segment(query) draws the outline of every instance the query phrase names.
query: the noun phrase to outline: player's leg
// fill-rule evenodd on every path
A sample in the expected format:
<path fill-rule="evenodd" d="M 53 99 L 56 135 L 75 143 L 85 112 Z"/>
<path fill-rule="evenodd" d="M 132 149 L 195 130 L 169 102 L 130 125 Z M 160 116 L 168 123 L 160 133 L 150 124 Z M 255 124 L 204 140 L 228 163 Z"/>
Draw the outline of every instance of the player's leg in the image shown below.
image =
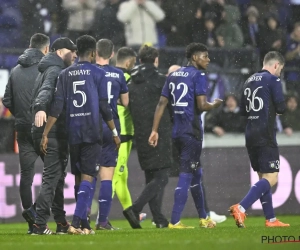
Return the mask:
<path fill-rule="evenodd" d="M 64 189 L 66 173 L 66 168 L 67 168 L 69 152 L 68 151 L 68 145 L 67 141 L 59 141 L 59 145 L 60 157 L 61 159 L 65 159 L 63 167 L 56 175 L 60 175 L 55 191 L 54 197 L 52 205 L 51 210 L 54 216 L 54 219 L 57 225 L 56 232 L 56 234 L 66 234 L 69 227 L 69 224 L 66 219 L 66 213 L 64 209 Z"/>
<path fill-rule="evenodd" d="M 131 150 L 132 146 L 132 140 L 130 140 L 126 142 L 122 142 L 120 148 L 119 147 L 118 159 L 113 179 L 113 193 L 115 192 L 124 210 L 132 205 L 132 201 L 127 182 L 128 178 L 128 167 L 127 165 Z"/>
<path fill-rule="evenodd" d="M 35 150 L 33 141 L 30 133 L 22 132 L 18 132 L 17 137 L 18 144 L 19 150 L 20 172 L 20 184 L 19 189 L 22 205 L 24 210 L 22 214 L 24 218 L 28 223 L 29 227 L 27 233 L 30 234 L 32 233 L 34 221 L 36 216 L 35 207 L 34 209 L 32 198 L 32 184 L 35 172 L 34 165 L 37 158 L 39 154 L 37 154 Z"/>
<path fill-rule="evenodd" d="M 37 215 L 33 231 L 33 234 L 39 235 L 44 234 L 52 234 L 52 231 L 47 228 L 47 224 L 50 214 L 50 210 L 53 203 L 54 196 L 56 188 L 61 177 L 62 170 L 64 170 L 66 166 L 67 160 L 67 141 L 60 141 L 55 138 L 49 138 L 48 143 L 47 149 L 47 153 L 44 157 L 44 165 L 43 172 L 42 183 L 39 195 L 36 201 L 36 211 Z M 61 223 L 66 224 L 65 218 L 58 222 Z M 63 199 L 59 202 L 63 203 Z"/>
<path fill-rule="evenodd" d="M 190 141 L 188 138 L 179 138 L 174 140 L 174 143 L 177 148 L 180 155 L 180 172 L 178 181 L 177 186 L 174 193 L 174 203 L 172 211 L 171 220 L 168 228 L 179 228 L 177 229 L 186 228 L 194 228 L 190 227 L 184 225 L 180 222 L 181 214 L 185 206 L 188 196 L 188 191 L 190 187 L 193 176 L 191 166 L 189 147 Z"/>
<path fill-rule="evenodd" d="M 92 185 L 92 189 L 90 197 L 88 204 L 87 213 L 87 219 L 90 224 L 90 217 L 91 213 L 92 205 L 93 200 L 96 188 L 97 181 L 97 177 L 96 176 L 93 180 Z"/>
<path fill-rule="evenodd" d="M 204 196 L 201 183 L 202 172 L 202 168 L 200 167 L 196 169 L 195 169 L 193 173 L 193 177 L 190 188 L 191 193 L 197 210 L 200 221 L 199 222 L 199 226 L 205 228 L 212 228 L 216 226 L 216 223 L 210 219 L 207 215 L 205 208 L 205 203 Z M 193 163 L 196 165 L 197 163 L 198 162 Z"/>
<path fill-rule="evenodd" d="M 94 234 L 94 232 L 91 228 L 87 220 L 87 208 L 92 188 L 92 184 L 94 177 L 98 175 L 99 169 L 99 156 L 101 153 L 101 146 L 97 143 L 92 144 L 90 143 L 83 143 L 78 145 L 74 145 L 70 147 L 71 161 L 71 165 L 75 166 L 79 163 L 81 175 L 81 180 L 78 191 L 77 196 L 77 200 L 74 214 L 71 226 L 69 227 L 68 232 L 70 234 Z M 82 228 L 81 231 L 80 224 Z"/>
<path fill-rule="evenodd" d="M 155 224 L 157 228 L 163 228 L 168 227 L 169 222 L 168 221 L 161 211 L 162 205 L 162 200 L 164 189 L 168 182 L 168 169 L 159 169 L 161 170 L 156 170 L 151 172 L 150 174 L 150 178 L 155 179 L 158 179 L 160 184 L 162 184 L 160 189 L 158 190 L 156 195 L 148 202 L 153 218 Z M 146 182 L 149 183 L 151 182 L 151 179 L 150 180 L 146 178 Z M 147 175 L 146 171 L 145 170 L 145 175 Z"/>

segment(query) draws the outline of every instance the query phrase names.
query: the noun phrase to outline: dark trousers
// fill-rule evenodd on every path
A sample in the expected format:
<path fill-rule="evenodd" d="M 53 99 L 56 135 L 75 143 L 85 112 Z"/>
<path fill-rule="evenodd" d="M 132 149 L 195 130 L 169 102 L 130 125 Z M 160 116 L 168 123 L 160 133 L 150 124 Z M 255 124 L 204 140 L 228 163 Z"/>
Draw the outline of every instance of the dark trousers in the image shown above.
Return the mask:
<path fill-rule="evenodd" d="M 19 189 L 22 205 L 24 209 L 30 208 L 33 203 L 32 198 L 32 184 L 35 172 L 35 168 L 34 166 L 36 161 L 39 156 L 34 147 L 34 145 L 30 131 L 25 132 L 17 132 L 17 139 L 19 150 L 20 172 L 20 189 Z"/>
<path fill-rule="evenodd" d="M 58 223 L 62 223 L 65 222 L 64 199 L 64 188 L 66 172 L 66 169 L 68 161 L 68 144 L 67 140 L 54 138 L 48 138 L 47 153 L 46 155 L 41 155 L 41 157 L 44 162 L 43 175 L 42 180 L 42 184 L 39 195 L 36 201 L 36 211 L 37 215 L 36 220 L 36 224 L 43 225 L 47 224 L 48 220 L 50 216 L 50 208 L 54 216 L 54 220 Z M 40 140 L 34 140 L 34 143 L 36 151 L 39 152 L 40 144 Z"/>
<path fill-rule="evenodd" d="M 168 222 L 164 215 L 161 212 L 162 200 L 164 189 L 168 182 L 168 169 L 158 169 L 156 170 L 146 170 L 145 173 L 146 185 L 144 189 L 138 198 L 133 204 L 132 208 L 135 213 L 140 213 L 145 205 L 148 203 L 153 217 L 154 222 L 157 224 L 167 224 Z"/>

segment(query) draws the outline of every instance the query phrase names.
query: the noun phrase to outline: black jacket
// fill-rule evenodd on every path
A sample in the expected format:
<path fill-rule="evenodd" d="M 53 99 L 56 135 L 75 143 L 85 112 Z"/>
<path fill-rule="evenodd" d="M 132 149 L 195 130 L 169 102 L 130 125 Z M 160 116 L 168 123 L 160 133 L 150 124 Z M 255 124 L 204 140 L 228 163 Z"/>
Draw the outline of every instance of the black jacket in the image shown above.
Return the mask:
<path fill-rule="evenodd" d="M 158 146 L 154 148 L 148 145 L 148 139 L 151 133 L 154 115 L 156 107 L 160 98 L 162 89 L 164 85 L 166 78 L 164 75 L 159 74 L 153 64 L 143 64 L 138 66 L 137 66 L 132 70 L 131 75 L 132 79 L 128 86 L 129 88 L 129 106 L 134 126 L 135 134 L 135 138 L 139 162 L 143 170 L 149 170 L 165 168 L 170 168 L 172 164 L 172 155 L 171 146 L 172 142 L 171 137 L 171 122 L 169 114 L 166 110 L 161 121 L 159 129 L 159 139 Z"/>
<path fill-rule="evenodd" d="M 38 66 L 39 74 L 37 77 L 33 91 L 32 110 L 32 121 L 34 124 L 35 114 L 39 111 L 45 111 L 48 117 L 50 109 L 56 86 L 58 76 L 62 70 L 66 67 L 62 59 L 54 52 L 52 53 L 48 53 L 40 62 Z M 49 137 L 53 137 L 66 138 L 67 136 L 65 128 L 65 117 L 62 113 L 52 128 L 48 136 Z M 39 128 L 33 125 L 32 128 L 33 138 L 37 139 L 41 138 L 44 130 L 45 125 Z"/>
<path fill-rule="evenodd" d="M 40 50 L 33 48 L 25 50 L 23 54 L 19 57 L 18 61 L 18 65 L 12 69 L 3 99 L 3 103 L 10 111 L 15 117 L 15 123 L 16 131 L 24 131 L 30 132 L 31 129 L 32 119 L 30 108 L 32 97 L 32 91 L 37 76 L 39 72 L 38 69 L 38 64 L 44 55 Z"/>

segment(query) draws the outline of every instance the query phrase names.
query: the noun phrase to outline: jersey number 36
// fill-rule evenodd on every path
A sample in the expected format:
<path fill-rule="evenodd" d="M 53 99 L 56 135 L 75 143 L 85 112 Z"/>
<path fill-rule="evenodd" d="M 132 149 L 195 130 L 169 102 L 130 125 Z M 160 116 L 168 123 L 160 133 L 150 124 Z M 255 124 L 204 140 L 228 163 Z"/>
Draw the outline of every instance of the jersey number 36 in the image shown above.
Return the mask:
<path fill-rule="evenodd" d="M 263 101 L 263 99 L 257 96 L 256 95 L 259 89 L 263 87 L 261 86 L 257 88 L 251 93 L 251 89 L 250 88 L 246 88 L 244 91 L 244 94 L 247 98 L 248 104 L 246 104 L 246 111 L 249 112 L 252 110 L 256 112 L 262 109 L 264 104 Z"/>

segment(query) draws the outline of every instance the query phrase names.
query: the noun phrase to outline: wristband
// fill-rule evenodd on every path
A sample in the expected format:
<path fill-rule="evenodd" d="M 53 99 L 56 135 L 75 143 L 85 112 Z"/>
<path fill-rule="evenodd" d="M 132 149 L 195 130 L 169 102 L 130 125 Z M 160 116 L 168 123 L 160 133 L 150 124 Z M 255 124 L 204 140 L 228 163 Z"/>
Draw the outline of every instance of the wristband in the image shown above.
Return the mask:
<path fill-rule="evenodd" d="M 118 133 L 115 127 L 112 131 L 113 136 L 116 137 L 118 136 Z"/>

